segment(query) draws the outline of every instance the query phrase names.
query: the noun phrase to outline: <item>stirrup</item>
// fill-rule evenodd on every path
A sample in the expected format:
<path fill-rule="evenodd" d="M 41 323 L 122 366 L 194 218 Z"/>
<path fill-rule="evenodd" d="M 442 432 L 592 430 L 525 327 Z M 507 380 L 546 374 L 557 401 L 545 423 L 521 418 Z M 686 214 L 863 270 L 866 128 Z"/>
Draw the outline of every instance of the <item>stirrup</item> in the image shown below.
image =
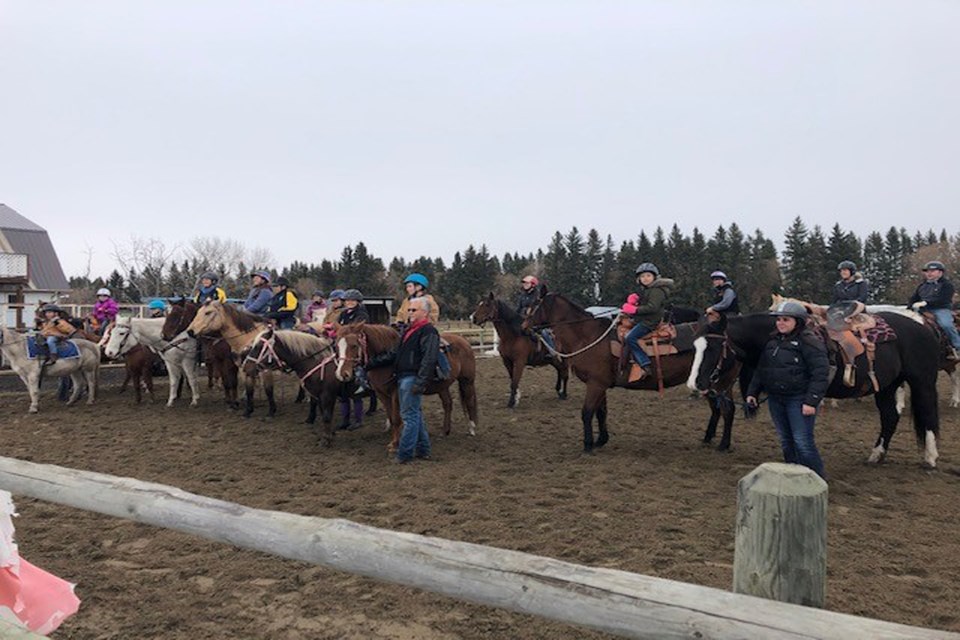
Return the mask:
<path fill-rule="evenodd" d="M 844 373 L 843 378 L 843 382 L 845 386 L 850 387 L 854 387 L 856 383 L 856 377 L 855 370 L 853 364 L 846 364 Z"/>

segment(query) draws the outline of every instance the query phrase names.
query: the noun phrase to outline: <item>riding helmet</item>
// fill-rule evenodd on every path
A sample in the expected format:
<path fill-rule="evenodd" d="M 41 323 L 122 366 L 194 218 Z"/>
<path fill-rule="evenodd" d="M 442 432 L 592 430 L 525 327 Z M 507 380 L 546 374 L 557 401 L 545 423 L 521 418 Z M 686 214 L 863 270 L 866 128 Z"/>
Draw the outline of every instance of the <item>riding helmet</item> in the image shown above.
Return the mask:
<path fill-rule="evenodd" d="M 258 270 L 254 271 L 250 274 L 251 277 L 258 276 L 266 282 L 271 282 L 271 277 L 268 271 L 264 270 Z"/>
<path fill-rule="evenodd" d="M 429 287 L 429 281 L 426 276 L 420 273 L 413 273 L 408 275 L 404 281 L 404 284 L 412 283 L 421 285 L 422 287 L 427 288 Z"/>
<path fill-rule="evenodd" d="M 727 275 L 722 271 L 718 270 L 711 273 L 710 276 L 711 279 L 722 279 L 726 282 L 728 279 Z"/>
<path fill-rule="evenodd" d="M 59 313 L 64 310 L 55 303 L 46 303 L 41 309 L 41 313 L 45 313 L 49 311 Z"/>
<path fill-rule="evenodd" d="M 652 263 L 648 262 L 644 262 L 636 268 L 635 275 L 638 276 L 644 273 L 652 273 L 655 277 L 659 277 L 660 275 L 659 269 Z"/>
<path fill-rule="evenodd" d="M 273 282 L 273 286 L 277 286 L 288 287 L 289 285 L 289 281 L 286 277 L 280 276 Z"/>
<path fill-rule="evenodd" d="M 335 300 L 343 300 L 345 292 L 341 289 L 336 289 L 331 291 L 328 297 L 328 299 L 332 301 Z"/>
<path fill-rule="evenodd" d="M 111 296 L 111 293 L 109 289 L 105 288 L 100 288 L 96 293 L 97 296 L 105 295 L 106 296 Z"/>
<path fill-rule="evenodd" d="M 851 273 L 851 274 L 857 271 L 857 268 L 855 263 L 849 260 L 844 260 L 839 263 L 836 270 L 848 269 Z"/>
<path fill-rule="evenodd" d="M 922 271 L 938 270 L 945 271 L 945 265 L 940 261 L 930 261 L 926 263 Z"/>
<path fill-rule="evenodd" d="M 218 284 L 219 278 L 215 273 L 207 271 L 200 275 L 200 279 L 201 281 L 205 279 L 211 280 L 213 284 Z"/>
<path fill-rule="evenodd" d="M 349 289 L 344 292 L 343 299 L 349 301 L 351 300 L 361 302 L 363 301 L 363 294 L 359 290 L 355 289 Z"/>
<path fill-rule="evenodd" d="M 807 309 L 801 303 L 794 301 L 783 301 L 777 305 L 776 309 L 770 313 L 771 315 L 778 316 L 787 316 L 792 317 L 798 320 L 806 321 L 809 316 Z"/>
<path fill-rule="evenodd" d="M 319 290 L 315 290 L 312 294 L 312 297 L 319 297 L 323 298 L 324 297 L 324 293 L 323 291 L 318 289 Z"/>
<path fill-rule="evenodd" d="M 527 275 L 523 277 L 523 282 L 528 282 L 535 286 L 539 284 L 539 281 L 537 277 L 532 275 Z"/>
<path fill-rule="evenodd" d="M 148 309 L 162 310 L 166 310 L 166 305 L 162 300 L 156 299 L 151 301 L 148 305 Z"/>

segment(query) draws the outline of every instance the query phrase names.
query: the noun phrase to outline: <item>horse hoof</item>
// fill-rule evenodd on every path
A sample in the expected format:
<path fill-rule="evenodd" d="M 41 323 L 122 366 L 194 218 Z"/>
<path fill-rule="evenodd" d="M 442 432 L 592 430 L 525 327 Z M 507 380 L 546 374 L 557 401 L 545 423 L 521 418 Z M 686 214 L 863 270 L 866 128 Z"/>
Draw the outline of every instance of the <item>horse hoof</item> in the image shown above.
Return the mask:
<path fill-rule="evenodd" d="M 567 398 L 567 394 L 565 393 L 561 393 L 557 395 L 560 400 L 566 400 Z"/>
<path fill-rule="evenodd" d="M 468 433 L 469 433 L 470 436 L 476 436 L 476 424 L 471 421 Z"/>
<path fill-rule="evenodd" d="M 592 456 L 596 454 L 593 448 L 584 448 L 582 455 L 588 456 Z"/>
<path fill-rule="evenodd" d="M 876 464 L 882 461 L 885 457 L 886 453 L 885 449 L 881 446 L 876 446 L 871 452 L 867 460 L 868 463 Z"/>
<path fill-rule="evenodd" d="M 732 452 L 732 448 L 728 445 L 721 445 L 717 447 L 717 451 L 721 453 L 730 453 Z"/>
<path fill-rule="evenodd" d="M 28 409 L 28 413 L 30 414 L 34 414 L 38 413 L 38 408 L 36 407 L 31 407 Z"/>

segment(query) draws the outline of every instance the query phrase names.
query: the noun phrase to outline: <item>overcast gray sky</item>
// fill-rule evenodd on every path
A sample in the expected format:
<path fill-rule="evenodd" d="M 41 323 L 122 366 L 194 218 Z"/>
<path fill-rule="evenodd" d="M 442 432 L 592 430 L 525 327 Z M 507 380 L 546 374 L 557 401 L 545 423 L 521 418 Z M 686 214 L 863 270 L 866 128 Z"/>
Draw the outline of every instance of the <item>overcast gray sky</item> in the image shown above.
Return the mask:
<path fill-rule="evenodd" d="M 172 245 L 198 235 L 223 235 L 270 248 L 279 264 L 335 258 L 345 244 L 363 241 L 380 257 L 440 255 L 483 242 L 497 254 L 545 247 L 554 229 L 595 228 L 619 241 L 676 221 L 685 232 L 735 223 L 779 238 L 794 216 L 829 227 L 836 220 L 860 233 L 893 225 L 956 232 L 960 182 L 960 1 L 542 1 L 198 1 L 193 0 L 53 2 L 0 0 L 0 200 L 49 230 L 68 275 L 84 271 L 86 246 L 94 247 L 94 273 L 112 269 L 111 240 L 157 235 Z"/>

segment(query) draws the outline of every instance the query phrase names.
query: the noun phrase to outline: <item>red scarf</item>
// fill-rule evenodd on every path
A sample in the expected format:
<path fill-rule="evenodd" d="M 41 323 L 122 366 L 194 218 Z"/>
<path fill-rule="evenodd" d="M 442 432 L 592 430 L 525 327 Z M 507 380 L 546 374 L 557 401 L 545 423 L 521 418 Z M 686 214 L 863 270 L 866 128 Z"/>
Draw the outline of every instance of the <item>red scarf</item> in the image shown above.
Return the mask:
<path fill-rule="evenodd" d="M 402 338 L 402 343 L 407 341 L 408 338 L 413 335 L 416 331 L 430 323 L 429 318 L 425 318 L 420 320 L 416 321 L 408 326 Z"/>

